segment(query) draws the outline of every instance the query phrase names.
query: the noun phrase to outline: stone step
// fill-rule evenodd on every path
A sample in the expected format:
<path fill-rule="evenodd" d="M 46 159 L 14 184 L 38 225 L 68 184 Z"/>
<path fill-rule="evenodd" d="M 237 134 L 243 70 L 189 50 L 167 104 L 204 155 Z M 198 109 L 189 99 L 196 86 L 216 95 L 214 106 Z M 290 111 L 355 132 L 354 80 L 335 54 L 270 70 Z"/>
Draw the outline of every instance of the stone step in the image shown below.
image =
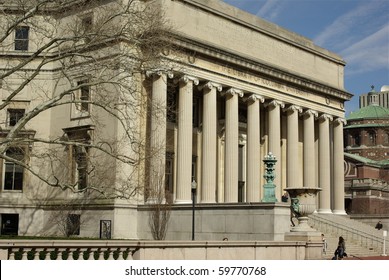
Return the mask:
<path fill-rule="evenodd" d="M 372 242 L 367 239 L 367 241 L 362 242 L 366 236 L 377 239 L 382 238 L 382 234 L 369 225 L 365 224 L 361 222 L 349 219 L 347 216 L 331 215 L 320 215 L 316 214 L 311 216 L 312 221 L 309 222 L 311 226 L 324 234 L 327 242 L 327 253 L 322 255 L 324 259 L 330 259 L 332 258 L 337 247 L 339 235 L 345 239 L 346 245 L 346 252 L 349 257 L 356 257 L 354 258 L 363 257 L 378 256 L 383 252 L 379 252 L 379 245 L 376 241 Z"/>

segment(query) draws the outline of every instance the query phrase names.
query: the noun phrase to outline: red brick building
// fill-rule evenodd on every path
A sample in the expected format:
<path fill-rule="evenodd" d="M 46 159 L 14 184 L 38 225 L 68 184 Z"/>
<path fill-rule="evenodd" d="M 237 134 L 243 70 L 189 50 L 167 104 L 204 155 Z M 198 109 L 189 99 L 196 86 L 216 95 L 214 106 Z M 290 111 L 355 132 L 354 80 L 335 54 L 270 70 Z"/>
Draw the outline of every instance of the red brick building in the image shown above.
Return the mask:
<path fill-rule="evenodd" d="M 344 128 L 345 160 L 345 185 L 346 211 L 350 214 L 385 214 L 389 213 L 389 109 L 378 105 L 378 93 L 373 90 L 368 93 L 368 105 L 355 112 L 351 113 L 347 120 L 347 124 Z"/>

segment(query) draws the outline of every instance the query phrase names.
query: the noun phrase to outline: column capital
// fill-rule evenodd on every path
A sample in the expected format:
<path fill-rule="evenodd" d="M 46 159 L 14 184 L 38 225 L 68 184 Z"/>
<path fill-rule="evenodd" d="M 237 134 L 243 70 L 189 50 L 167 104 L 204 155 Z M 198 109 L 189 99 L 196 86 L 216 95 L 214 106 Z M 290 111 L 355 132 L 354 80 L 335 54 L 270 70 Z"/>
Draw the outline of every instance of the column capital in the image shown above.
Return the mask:
<path fill-rule="evenodd" d="M 146 71 L 146 75 L 147 77 L 156 76 L 160 77 L 165 74 L 170 78 L 173 78 L 174 76 L 173 72 L 171 71 L 164 70 L 160 69 L 155 69 L 157 70 L 150 70 Z"/>
<path fill-rule="evenodd" d="M 187 75 L 183 75 L 179 80 L 181 82 L 187 83 L 191 81 L 192 81 L 194 85 L 198 85 L 199 84 L 199 80 L 196 78 L 192 76 Z"/>
<path fill-rule="evenodd" d="M 246 98 L 245 99 L 246 102 L 250 102 L 254 103 L 256 101 L 260 101 L 260 103 L 264 103 L 265 100 L 263 96 L 262 96 L 254 93 L 250 95 Z"/>
<path fill-rule="evenodd" d="M 222 90 L 222 86 L 220 84 L 209 81 L 204 84 L 199 86 L 200 91 L 201 90 L 206 89 L 212 90 L 210 89 L 216 88 L 217 91 L 221 92 Z"/>
<path fill-rule="evenodd" d="M 333 116 L 323 113 L 325 114 L 322 114 L 317 118 L 321 121 L 327 121 L 325 120 L 331 121 L 333 120 Z"/>
<path fill-rule="evenodd" d="M 281 101 L 276 100 L 272 100 L 265 104 L 265 107 L 272 107 L 274 108 L 280 106 L 278 107 L 283 108 L 285 107 L 285 103 Z"/>
<path fill-rule="evenodd" d="M 314 110 L 310 109 L 305 110 L 302 114 L 305 117 L 316 117 L 317 119 L 318 115 L 318 112 Z"/>
<path fill-rule="evenodd" d="M 244 93 L 243 95 L 243 91 L 235 88 L 231 88 L 229 89 L 222 94 L 225 95 L 229 95 L 233 96 L 234 95 L 238 95 L 239 97 L 243 97 Z"/>
<path fill-rule="evenodd" d="M 339 117 L 335 119 L 334 120 L 334 124 L 339 125 L 341 124 L 346 125 L 347 123 L 346 119 L 344 118 Z"/>
<path fill-rule="evenodd" d="M 282 111 L 287 112 L 293 113 L 295 112 L 302 113 L 302 107 L 295 105 L 291 105 L 289 106 Z"/>

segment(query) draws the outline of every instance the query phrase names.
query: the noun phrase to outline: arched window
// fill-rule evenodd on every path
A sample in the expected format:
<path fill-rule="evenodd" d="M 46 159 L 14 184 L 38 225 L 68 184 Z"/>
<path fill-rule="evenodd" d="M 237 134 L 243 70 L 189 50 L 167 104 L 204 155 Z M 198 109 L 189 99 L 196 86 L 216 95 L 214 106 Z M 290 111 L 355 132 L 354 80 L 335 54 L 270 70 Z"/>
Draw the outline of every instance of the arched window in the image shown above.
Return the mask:
<path fill-rule="evenodd" d="M 350 136 L 351 136 L 350 143 L 351 146 L 360 146 L 360 139 L 359 132 L 353 132 L 355 133 L 351 133 Z"/>
<path fill-rule="evenodd" d="M 385 146 L 389 146 L 389 132 L 383 132 L 383 143 L 381 143 Z"/>
<path fill-rule="evenodd" d="M 368 141 L 369 145 L 376 145 L 376 133 L 373 131 L 369 131 L 368 134 Z"/>

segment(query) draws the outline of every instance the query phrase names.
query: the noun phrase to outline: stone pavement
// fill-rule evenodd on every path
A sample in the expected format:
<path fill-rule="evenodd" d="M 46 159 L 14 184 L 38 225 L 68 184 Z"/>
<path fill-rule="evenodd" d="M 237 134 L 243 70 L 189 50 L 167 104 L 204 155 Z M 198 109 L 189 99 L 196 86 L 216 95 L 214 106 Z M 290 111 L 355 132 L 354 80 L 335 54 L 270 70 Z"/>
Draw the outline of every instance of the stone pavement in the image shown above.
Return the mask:
<path fill-rule="evenodd" d="M 368 256 L 364 257 L 349 257 L 343 259 L 345 260 L 389 260 L 389 256 Z"/>

